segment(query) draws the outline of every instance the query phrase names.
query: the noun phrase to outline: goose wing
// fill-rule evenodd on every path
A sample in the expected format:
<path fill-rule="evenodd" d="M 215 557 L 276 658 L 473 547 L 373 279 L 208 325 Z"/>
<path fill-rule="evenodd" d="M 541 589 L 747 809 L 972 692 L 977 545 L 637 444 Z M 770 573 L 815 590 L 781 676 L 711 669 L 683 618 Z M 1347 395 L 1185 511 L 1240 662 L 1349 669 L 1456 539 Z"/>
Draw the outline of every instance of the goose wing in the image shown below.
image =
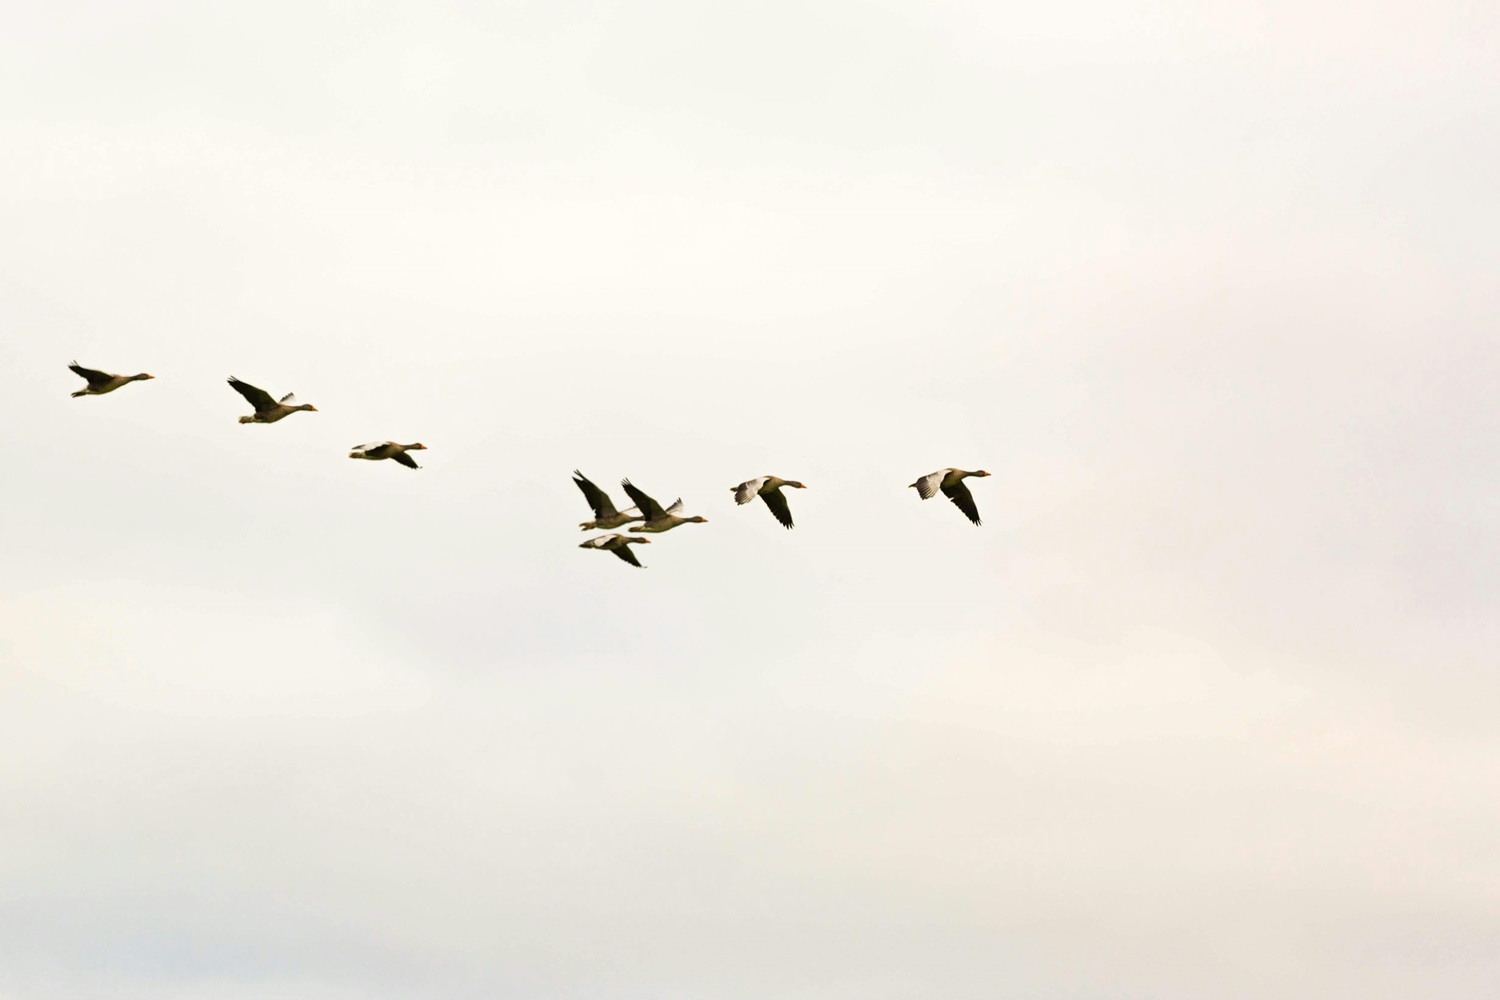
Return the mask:
<path fill-rule="evenodd" d="M 230 376 L 228 383 L 248 401 L 258 413 L 276 409 L 277 404 L 268 392 Z"/>
<path fill-rule="evenodd" d="M 280 399 L 279 403 L 286 405 L 292 405 L 296 404 L 296 398 L 293 393 L 289 393 Z"/>
<path fill-rule="evenodd" d="M 606 519 L 619 514 L 607 494 L 584 476 L 581 472 L 575 469 L 573 481 L 578 487 L 598 519 Z"/>
<path fill-rule="evenodd" d="M 982 523 L 973 496 L 962 480 L 954 482 L 951 486 L 943 486 L 941 490 L 976 526 Z"/>
<path fill-rule="evenodd" d="M 412 469 L 419 469 L 420 467 L 413 457 L 404 449 L 400 448 L 393 448 L 390 458 L 402 465 Z"/>
<path fill-rule="evenodd" d="M 922 477 L 910 486 L 917 488 L 920 497 L 925 500 L 935 496 L 941 487 L 942 482 L 949 470 L 942 469 Z"/>
<path fill-rule="evenodd" d="M 626 493 L 639 508 L 646 521 L 653 521 L 661 518 L 666 514 L 659 504 L 653 499 L 631 483 L 627 478 L 621 484 Z"/>
<path fill-rule="evenodd" d="M 683 500 L 679 497 L 672 505 L 665 510 L 665 514 L 669 516 L 679 516 L 683 515 L 685 508 Z"/>
<path fill-rule="evenodd" d="M 794 524 L 787 499 L 781 491 L 777 489 L 760 494 L 762 498 L 779 523 L 788 529 L 794 528 Z"/>
<path fill-rule="evenodd" d="M 761 477 L 744 482 L 733 488 L 736 503 L 742 505 L 751 502 L 758 493 L 761 487 L 766 481 L 767 477 Z"/>
<path fill-rule="evenodd" d="M 617 556 L 628 563 L 639 568 L 644 568 L 635 555 L 631 550 L 629 545 L 622 545 L 610 550 Z"/>
<path fill-rule="evenodd" d="M 85 379 L 92 388 L 112 381 L 114 376 L 107 373 L 82 367 L 76 361 L 69 365 L 70 370 Z"/>

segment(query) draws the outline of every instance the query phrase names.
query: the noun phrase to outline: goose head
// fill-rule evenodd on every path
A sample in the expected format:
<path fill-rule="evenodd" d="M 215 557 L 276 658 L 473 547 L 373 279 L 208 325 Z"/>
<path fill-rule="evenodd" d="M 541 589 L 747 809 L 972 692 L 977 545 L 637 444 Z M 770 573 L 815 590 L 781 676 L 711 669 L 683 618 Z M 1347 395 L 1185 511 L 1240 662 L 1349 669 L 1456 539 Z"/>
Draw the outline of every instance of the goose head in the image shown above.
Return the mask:
<path fill-rule="evenodd" d="M 128 381 L 146 380 L 153 379 L 155 376 L 145 373 L 141 373 L 130 377 Z"/>

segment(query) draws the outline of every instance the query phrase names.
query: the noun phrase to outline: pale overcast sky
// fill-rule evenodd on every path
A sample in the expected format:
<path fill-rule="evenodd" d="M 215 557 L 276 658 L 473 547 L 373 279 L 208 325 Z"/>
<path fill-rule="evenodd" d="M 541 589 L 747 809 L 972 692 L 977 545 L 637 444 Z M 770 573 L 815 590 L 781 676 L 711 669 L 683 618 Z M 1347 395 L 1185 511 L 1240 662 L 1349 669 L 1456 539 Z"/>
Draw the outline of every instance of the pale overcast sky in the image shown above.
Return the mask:
<path fill-rule="evenodd" d="M 1490 1000 L 1500 979 L 1500 530 L 1498 523 L 1500 16 L 1485 3 L 1005 3 L 915 2 L 94 3 L 12 5 L 0 42 L 0 412 L 6 431 L 0 596 L 0 1000 L 301 998 L 1171 1000 Z M 638 547 L 645 571 L 583 549 L 575 466 L 618 497 L 621 476 L 709 518 Z M 906 485 L 949 464 L 995 474 L 973 484 L 984 527 Z M 230 374 L 319 407 L 271 426 L 241 426 Z M 804 481 L 791 533 L 728 488 L 767 472 Z M 350 445 L 381 438 L 427 443 L 420 472 L 344 458 Z M 157 378 L 100 398 L 70 399 L 71 362 Z"/>

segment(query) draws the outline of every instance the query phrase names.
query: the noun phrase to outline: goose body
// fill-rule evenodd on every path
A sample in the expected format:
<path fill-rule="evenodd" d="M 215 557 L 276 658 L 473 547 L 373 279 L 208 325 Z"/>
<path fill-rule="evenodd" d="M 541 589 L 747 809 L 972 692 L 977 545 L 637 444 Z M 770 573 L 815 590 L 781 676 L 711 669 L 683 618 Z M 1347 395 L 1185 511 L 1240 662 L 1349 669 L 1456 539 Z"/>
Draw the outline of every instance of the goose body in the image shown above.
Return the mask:
<path fill-rule="evenodd" d="M 631 537 L 620 534 L 609 534 L 596 537 L 580 544 L 580 548 L 594 549 L 613 552 L 617 557 L 634 566 L 644 568 L 627 546 L 631 544 L 650 544 L 649 539 Z"/>
<path fill-rule="evenodd" d="M 304 411 L 316 412 L 316 408 L 310 404 L 296 404 L 295 394 L 288 394 L 278 401 L 274 399 L 265 391 L 231 376 L 227 382 L 256 409 L 253 415 L 239 417 L 239 423 L 274 423 L 297 411 Z"/>
<path fill-rule="evenodd" d="M 637 508 L 632 507 L 623 512 L 617 511 L 613 503 L 606 493 L 575 469 L 573 481 L 584 495 L 595 515 L 595 520 L 580 523 L 581 530 L 606 530 L 618 528 L 635 521 L 643 521 L 644 517 L 640 513 L 630 514 Z"/>
<path fill-rule="evenodd" d="M 622 480 L 622 487 L 639 508 L 644 516 L 644 522 L 629 529 L 632 532 L 657 533 L 666 531 L 686 523 L 707 523 L 707 519 L 700 516 L 682 517 L 683 503 L 680 498 L 670 507 L 664 510 L 657 502 L 627 480 Z"/>
<path fill-rule="evenodd" d="M 992 474 L 982 470 L 968 471 L 953 468 L 942 469 L 922 477 L 907 487 L 917 489 L 921 499 L 928 499 L 940 492 L 947 496 L 954 505 L 958 507 L 973 524 L 978 525 L 982 523 L 973 496 L 962 480 L 968 477 L 987 477 Z"/>
<path fill-rule="evenodd" d="M 83 367 L 75 361 L 69 367 L 71 371 L 85 379 L 87 383 L 86 387 L 70 394 L 74 398 L 89 395 L 101 395 L 115 390 L 133 381 L 154 379 L 153 375 L 142 373 L 131 376 L 108 373 Z"/>
<path fill-rule="evenodd" d="M 414 450 L 427 450 L 425 445 L 418 443 L 404 445 L 390 441 L 384 441 L 355 446 L 350 452 L 348 457 L 352 459 L 380 460 L 391 459 L 411 469 L 421 468 L 407 452 Z"/>
<path fill-rule="evenodd" d="M 802 489 L 806 488 L 803 483 L 796 481 L 789 481 L 773 476 L 767 476 L 747 481 L 731 488 L 737 504 L 741 505 L 752 502 L 759 495 L 778 522 L 788 529 L 794 528 L 794 524 L 786 497 L 780 492 L 783 487 Z"/>

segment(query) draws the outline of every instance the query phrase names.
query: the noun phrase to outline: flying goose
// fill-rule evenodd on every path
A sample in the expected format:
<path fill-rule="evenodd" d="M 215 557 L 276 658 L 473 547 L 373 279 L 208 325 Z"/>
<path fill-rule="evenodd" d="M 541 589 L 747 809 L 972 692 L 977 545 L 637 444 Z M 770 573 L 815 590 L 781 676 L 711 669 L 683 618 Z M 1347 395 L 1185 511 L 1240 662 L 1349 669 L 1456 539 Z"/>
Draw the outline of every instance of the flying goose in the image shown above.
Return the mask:
<path fill-rule="evenodd" d="M 968 471 L 952 468 L 945 468 L 922 477 L 907 487 L 917 489 L 921 498 L 925 500 L 932 497 L 940 490 L 976 525 L 982 524 L 974 499 L 969 490 L 962 480 L 967 477 L 987 477 L 992 474 L 982 470 Z"/>
<path fill-rule="evenodd" d="M 407 452 L 411 450 L 427 450 L 425 445 L 418 443 L 404 445 L 389 441 L 384 441 L 355 446 L 349 453 L 349 458 L 374 460 L 391 459 L 411 469 L 421 468 Z"/>
<path fill-rule="evenodd" d="M 781 487 L 790 487 L 800 489 L 806 488 L 802 482 L 784 480 L 774 476 L 766 476 L 748 481 L 731 488 L 737 504 L 741 505 L 752 502 L 757 495 L 762 499 L 775 517 L 786 529 L 795 527 L 786 497 L 781 492 Z"/>
<path fill-rule="evenodd" d="M 68 366 L 71 371 L 84 378 L 88 383 L 86 387 L 70 394 L 74 398 L 88 395 L 103 395 L 133 381 L 154 379 L 152 375 L 143 373 L 130 376 L 111 374 L 83 367 L 75 361 Z"/>
<path fill-rule="evenodd" d="M 582 492 L 596 516 L 596 520 L 580 523 L 581 530 L 603 530 L 619 528 L 630 522 L 645 520 L 641 514 L 630 514 L 634 507 L 628 509 L 624 512 L 617 511 L 607 494 L 584 476 L 581 472 L 575 469 L 573 481 Z"/>
<path fill-rule="evenodd" d="M 610 534 L 597 537 L 583 543 L 578 547 L 595 549 L 613 552 L 619 558 L 636 567 L 644 568 L 633 553 L 627 547 L 631 544 L 650 544 L 650 540 L 643 538 L 639 539 L 620 534 Z"/>
<path fill-rule="evenodd" d="M 622 487 L 639 508 L 644 516 L 644 523 L 630 528 L 631 532 L 657 533 L 666 531 L 685 523 L 707 523 L 707 519 L 700 516 L 682 517 L 683 503 L 680 498 L 669 508 L 664 511 L 657 502 L 627 480 L 622 480 Z"/>
<path fill-rule="evenodd" d="M 273 423 L 282 419 L 291 413 L 304 410 L 316 413 L 316 408 L 310 404 L 297 404 L 294 394 L 287 394 L 279 402 L 273 399 L 267 392 L 231 376 L 227 382 L 255 408 L 255 414 L 239 417 L 239 423 Z"/>

